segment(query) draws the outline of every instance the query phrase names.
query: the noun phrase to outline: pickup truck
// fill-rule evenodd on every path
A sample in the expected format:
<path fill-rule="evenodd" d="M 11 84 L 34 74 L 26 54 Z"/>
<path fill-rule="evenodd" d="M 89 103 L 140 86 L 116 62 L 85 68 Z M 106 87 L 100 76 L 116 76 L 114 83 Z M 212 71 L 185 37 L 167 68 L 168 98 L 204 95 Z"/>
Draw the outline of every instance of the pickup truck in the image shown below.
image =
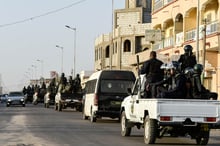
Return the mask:
<path fill-rule="evenodd" d="M 191 138 L 196 140 L 196 144 L 201 145 L 206 145 L 208 142 L 210 134 L 210 130 L 220 124 L 220 101 L 214 100 L 188 99 L 173 99 L 151 98 L 143 98 L 142 95 L 145 76 L 141 74 L 137 79 L 132 90 L 130 88 L 130 95 L 124 99 L 121 105 L 121 136 L 130 136 L 132 127 L 137 126 L 137 129 L 144 128 L 144 142 L 147 144 L 154 144 L 157 138 L 161 138 L 166 135 L 167 136 L 177 137 L 180 136 L 190 136 Z"/>
<path fill-rule="evenodd" d="M 74 108 L 78 111 L 82 111 L 82 93 L 62 93 L 58 92 L 55 97 L 55 110 L 62 111 L 62 110 L 67 108 L 68 107 Z"/>

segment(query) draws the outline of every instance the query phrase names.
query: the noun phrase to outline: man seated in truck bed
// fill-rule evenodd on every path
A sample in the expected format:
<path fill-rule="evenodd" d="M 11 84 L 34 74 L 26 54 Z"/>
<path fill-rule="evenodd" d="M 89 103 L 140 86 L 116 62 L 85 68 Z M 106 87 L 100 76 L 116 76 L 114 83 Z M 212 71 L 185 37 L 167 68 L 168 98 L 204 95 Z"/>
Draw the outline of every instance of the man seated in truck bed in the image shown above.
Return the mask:
<path fill-rule="evenodd" d="M 180 70 L 179 65 L 181 65 L 177 62 L 173 61 L 168 64 L 164 66 L 163 67 L 166 72 L 164 80 L 156 83 L 151 84 L 152 88 L 151 93 L 152 91 L 152 97 L 155 98 L 155 97 L 160 98 L 168 98 L 197 99 L 211 99 L 216 100 L 218 96 L 217 93 L 211 92 L 204 87 L 201 83 L 201 74 L 203 70 L 203 66 L 201 64 L 197 64 L 192 68 L 186 68 L 184 72 L 184 75 Z"/>
<path fill-rule="evenodd" d="M 180 71 L 180 64 L 178 62 L 174 61 L 170 62 L 167 66 L 167 70 L 168 68 L 170 71 L 170 78 L 172 82 L 171 85 L 171 89 L 168 90 L 160 93 L 157 93 L 157 98 L 175 98 L 173 99 L 180 98 L 185 98 L 187 93 L 186 82 L 186 78 L 184 74 Z"/>

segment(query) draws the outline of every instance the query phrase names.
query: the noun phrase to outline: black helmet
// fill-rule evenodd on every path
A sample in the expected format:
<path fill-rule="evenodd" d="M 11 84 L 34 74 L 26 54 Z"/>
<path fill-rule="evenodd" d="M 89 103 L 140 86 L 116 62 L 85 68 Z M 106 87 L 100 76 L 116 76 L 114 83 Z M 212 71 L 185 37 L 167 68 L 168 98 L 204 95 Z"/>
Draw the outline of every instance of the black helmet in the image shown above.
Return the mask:
<path fill-rule="evenodd" d="M 193 67 L 195 73 L 202 73 L 203 69 L 203 65 L 199 64 L 194 65 L 194 69 Z"/>
<path fill-rule="evenodd" d="M 184 49 L 185 53 L 192 52 L 193 48 L 191 45 L 187 45 L 183 47 L 185 48 Z"/>

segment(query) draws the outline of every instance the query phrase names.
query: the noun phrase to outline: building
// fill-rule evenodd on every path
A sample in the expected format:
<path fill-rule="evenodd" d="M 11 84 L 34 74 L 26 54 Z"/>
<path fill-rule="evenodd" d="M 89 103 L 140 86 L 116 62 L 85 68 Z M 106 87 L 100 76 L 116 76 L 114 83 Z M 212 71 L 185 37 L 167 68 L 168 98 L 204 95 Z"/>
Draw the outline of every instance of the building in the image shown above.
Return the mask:
<path fill-rule="evenodd" d="M 96 37 L 95 44 L 95 70 L 112 69 L 135 70 L 134 64 L 136 64 L 135 54 L 142 52 L 146 52 L 143 50 L 148 50 L 151 46 L 150 42 L 145 41 L 145 30 L 151 29 L 151 7 L 152 5 L 151 0 L 126 0 L 124 9 L 114 10 L 114 16 L 113 31 L 108 34 L 103 34 L 97 38 Z M 130 59 L 134 57 L 134 60 Z"/>
<path fill-rule="evenodd" d="M 205 86 L 212 91 L 217 92 L 220 96 L 220 53 L 219 55 L 220 47 L 220 31 L 219 27 L 220 17 L 220 12 L 219 8 L 220 0 L 152 0 L 152 29 L 159 30 L 162 32 L 162 40 L 154 43 L 152 49 L 155 50 L 161 54 L 165 55 L 167 59 L 174 60 L 178 58 L 176 57 L 183 53 L 183 46 L 187 44 L 192 45 L 194 49 L 194 53 L 197 57 L 197 61 L 205 66 L 204 81 Z"/>
<path fill-rule="evenodd" d="M 173 60 L 178 60 L 180 55 L 184 52 L 183 47 L 188 44 L 192 45 L 194 49 L 193 51 L 197 58 L 197 62 L 205 66 L 204 77 L 204 84 L 210 91 L 217 92 L 220 96 L 220 31 L 219 27 L 220 17 L 220 12 L 219 8 L 220 0 L 125 0 L 125 9 L 115 10 L 114 13 L 114 20 L 112 33 L 100 35 L 95 41 L 95 70 L 112 69 L 122 69 L 131 70 L 135 73 L 137 73 L 137 65 L 136 56 L 139 56 L 140 63 L 142 63 L 149 58 L 149 54 L 151 50 L 157 51 L 158 55 L 158 58 L 165 62 Z"/>

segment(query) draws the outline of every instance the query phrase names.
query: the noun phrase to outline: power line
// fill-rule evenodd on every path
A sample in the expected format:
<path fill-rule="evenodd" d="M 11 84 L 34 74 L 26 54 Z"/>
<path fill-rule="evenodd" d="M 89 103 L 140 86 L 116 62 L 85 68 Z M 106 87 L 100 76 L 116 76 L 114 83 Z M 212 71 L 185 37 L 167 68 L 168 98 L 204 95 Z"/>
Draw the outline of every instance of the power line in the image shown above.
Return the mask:
<path fill-rule="evenodd" d="M 5 27 L 18 24 L 23 23 L 29 21 L 31 21 L 38 18 L 46 16 L 52 14 L 62 11 L 65 9 L 67 9 L 79 4 L 87 0 L 81 0 L 77 2 L 75 2 L 67 6 L 54 10 L 48 12 L 35 16 L 23 19 L 24 20 L 21 20 L 13 22 L 0 25 L 0 29 L 1 27 Z"/>

